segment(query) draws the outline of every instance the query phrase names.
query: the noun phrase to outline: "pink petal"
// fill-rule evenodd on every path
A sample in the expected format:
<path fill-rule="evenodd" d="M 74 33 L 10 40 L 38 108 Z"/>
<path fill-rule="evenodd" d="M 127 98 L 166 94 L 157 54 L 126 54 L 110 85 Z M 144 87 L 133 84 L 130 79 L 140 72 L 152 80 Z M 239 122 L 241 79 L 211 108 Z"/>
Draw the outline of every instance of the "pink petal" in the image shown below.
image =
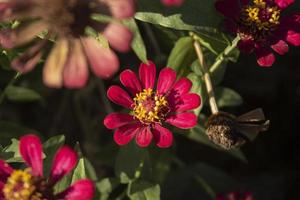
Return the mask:
<path fill-rule="evenodd" d="M 69 187 L 64 191 L 56 196 L 57 199 L 72 200 L 92 200 L 95 192 L 94 183 L 90 180 L 86 179 L 82 179 L 77 181 L 74 184 Z"/>
<path fill-rule="evenodd" d="M 249 40 L 240 40 L 238 43 L 238 47 L 243 53 L 247 53 L 248 54 L 253 52 L 255 43 L 254 42 L 252 39 L 247 39 Z"/>
<path fill-rule="evenodd" d="M 275 2 L 278 6 L 279 8 L 284 9 L 288 7 L 290 5 L 294 3 L 294 0 L 275 0 Z"/>
<path fill-rule="evenodd" d="M 71 44 L 72 45 L 70 48 L 70 53 L 66 62 L 63 73 L 64 85 L 68 88 L 81 88 L 85 86 L 87 82 L 89 74 L 87 62 L 82 46 L 80 40 L 76 39 L 78 40 L 74 40 Z"/>
<path fill-rule="evenodd" d="M 114 141 L 119 145 L 124 145 L 128 144 L 139 131 L 141 131 L 141 125 L 140 123 L 137 123 L 133 124 L 128 124 L 124 126 L 121 127 L 115 131 L 114 136 Z"/>
<path fill-rule="evenodd" d="M 236 18 L 237 18 L 240 12 L 241 8 L 239 2 L 239 0 L 218 0 L 215 4 L 216 9 L 226 17 L 235 19 Z"/>
<path fill-rule="evenodd" d="M 136 134 L 136 143 L 141 147 L 145 147 L 149 146 L 150 142 L 151 143 L 153 136 L 152 132 L 151 132 L 149 127 L 146 127 L 144 128 Z"/>
<path fill-rule="evenodd" d="M 1 160 L 0 161 L 0 183 L 2 182 L 6 182 L 7 178 L 10 176 L 13 171 L 13 170 L 5 161 Z"/>
<path fill-rule="evenodd" d="M 37 136 L 29 134 L 22 137 L 20 139 L 19 147 L 20 153 L 23 159 L 26 163 L 32 170 L 33 175 L 42 177 L 43 175 L 43 170 L 42 151 L 42 145 L 40 140 Z"/>
<path fill-rule="evenodd" d="M 105 0 L 105 1 L 108 5 L 110 7 L 110 11 L 111 11 L 113 16 L 116 18 L 122 19 L 131 17 L 134 15 L 135 11 L 135 4 L 134 0 Z"/>
<path fill-rule="evenodd" d="M 85 52 L 88 58 L 88 60 L 91 66 L 92 71 L 94 72 L 96 76 L 107 79 L 114 75 L 118 70 L 119 68 L 119 62 L 118 58 L 113 51 L 107 48 L 102 47 L 97 40 L 91 37 L 86 37 L 88 38 L 84 38 L 81 40 L 84 47 Z"/>
<path fill-rule="evenodd" d="M 127 92 L 118 86 L 113 85 L 113 86 L 110 87 L 107 92 L 107 95 L 110 100 L 115 103 L 126 108 L 132 108 L 132 106 L 134 103 L 132 99 Z"/>
<path fill-rule="evenodd" d="M 300 32 L 297 32 L 291 30 L 287 31 L 287 33 L 286 40 L 290 43 L 295 46 L 300 46 Z"/>
<path fill-rule="evenodd" d="M 163 127 L 158 124 L 156 124 L 153 130 L 152 130 L 154 138 L 155 142 L 156 140 L 156 145 L 161 148 L 167 148 L 171 146 L 173 142 L 173 135 L 171 131 Z"/>
<path fill-rule="evenodd" d="M 124 70 L 120 75 L 120 80 L 123 85 L 130 91 L 133 96 L 134 96 L 142 90 L 142 87 L 139 80 L 134 72 L 128 69 L 126 70 Z"/>
<path fill-rule="evenodd" d="M 165 94 L 171 87 L 176 79 L 176 71 L 170 68 L 165 68 L 161 70 L 158 78 L 157 89 L 158 93 L 161 94 Z"/>
<path fill-rule="evenodd" d="M 133 121 L 134 120 L 132 115 L 119 113 L 112 113 L 108 115 L 107 115 L 104 120 L 104 124 L 106 128 L 111 129 L 115 129 L 125 125 Z"/>
<path fill-rule="evenodd" d="M 103 33 L 103 34 L 108 40 L 111 46 L 115 49 L 121 52 L 127 52 L 130 50 L 132 38 L 133 36 L 130 30 L 121 24 L 119 23 L 110 23 L 105 29 Z"/>
<path fill-rule="evenodd" d="M 182 129 L 186 129 L 193 128 L 197 123 L 197 116 L 195 114 L 186 112 L 187 113 L 182 113 L 171 115 L 167 117 L 166 122 L 172 125 Z"/>
<path fill-rule="evenodd" d="M 272 49 L 279 54 L 282 55 L 286 54 L 289 50 L 289 46 L 288 45 L 285 41 L 281 40 L 278 41 L 278 42 L 272 45 L 271 46 Z"/>
<path fill-rule="evenodd" d="M 176 82 L 170 91 L 169 95 L 167 96 L 168 100 L 171 104 L 173 104 L 175 103 L 177 98 L 189 92 L 192 86 L 192 82 L 189 79 L 185 78 L 181 78 Z"/>
<path fill-rule="evenodd" d="M 184 0 L 162 0 L 162 3 L 166 6 L 181 6 L 179 5 L 183 4 Z"/>
<path fill-rule="evenodd" d="M 179 97 L 174 106 L 172 110 L 173 111 L 175 111 L 180 112 L 194 109 L 200 106 L 201 102 L 200 96 L 196 94 L 190 93 L 188 94 L 186 94 L 180 97 Z"/>
<path fill-rule="evenodd" d="M 272 66 L 275 60 L 275 56 L 274 55 L 271 51 L 271 50 L 261 47 L 261 48 L 256 49 L 256 52 L 257 62 L 260 66 L 264 67 L 268 67 Z"/>
<path fill-rule="evenodd" d="M 76 166 L 78 158 L 76 152 L 69 147 L 67 146 L 62 146 L 57 152 L 53 160 L 50 176 L 50 184 L 54 184 L 67 174 Z"/>
<path fill-rule="evenodd" d="M 143 86 L 146 89 L 150 88 L 154 88 L 155 81 L 156 75 L 156 67 L 154 63 L 150 61 L 148 61 L 148 64 L 142 63 L 141 64 L 139 68 L 139 76 Z"/>

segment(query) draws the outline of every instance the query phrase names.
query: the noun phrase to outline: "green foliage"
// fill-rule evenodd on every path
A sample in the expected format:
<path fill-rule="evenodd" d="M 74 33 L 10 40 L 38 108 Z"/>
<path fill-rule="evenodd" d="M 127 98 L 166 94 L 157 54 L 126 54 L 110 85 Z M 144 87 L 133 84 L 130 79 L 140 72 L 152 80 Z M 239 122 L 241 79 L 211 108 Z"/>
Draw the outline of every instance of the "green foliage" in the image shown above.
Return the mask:
<path fill-rule="evenodd" d="M 27 88 L 14 86 L 10 86 L 6 88 L 5 93 L 6 97 L 11 101 L 18 102 L 29 102 L 38 101 L 42 99 L 42 97 L 38 93 L 33 90 Z"/>

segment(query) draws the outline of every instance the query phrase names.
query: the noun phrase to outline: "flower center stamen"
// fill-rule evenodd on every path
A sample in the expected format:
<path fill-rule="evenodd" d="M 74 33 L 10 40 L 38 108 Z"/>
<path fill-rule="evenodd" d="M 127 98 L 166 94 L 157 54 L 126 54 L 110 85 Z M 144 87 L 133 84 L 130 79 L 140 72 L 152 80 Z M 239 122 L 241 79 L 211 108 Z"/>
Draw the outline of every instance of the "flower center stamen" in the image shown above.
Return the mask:
<path fill-rule="evenodd" d="M 6 184 L 4 186 L 3 191 L 5 199 L 6 200 L 29 200 L 33 192 L 35 191 L 35 187 L 33 183 L 33 177 L 30 172 L 30 169 L 27 169 L 23 170 L 15 170 L 7 180 Z M 35 199 L 38 200 L 40 199 Z"/>
<path fill-rule="evenodd" d="M 241 31 L 240 29 L 241 35 L 250 35 L 254 38 L 252 39 L 260 40 L 271 34 L 278 26 L 280 23 L 280 16 L 281 12 L 279 8 L 275 4 L 268 2 L 265 0 L 253 0 L 253 4 L 252 5 L 248 5 L 243 7 L 241 15 L 240 22 L 243 27 Z"/>
<path fill-rule="evenodd" d="M 159 123 L 163 120 L 164 120 L 166 116 L 169 111 L 168 101 L 166 100 L 165 96 L 160 95 L 155 93 L 152 89 L 148 88 L 150 89 L 144 89 L 142 92 L 138 93 L 134 99 L 134 107 L 133 111 L 134 113 L 134 117 L 141 121 L 143 123 L 148 124 L 157 122 Z"/>

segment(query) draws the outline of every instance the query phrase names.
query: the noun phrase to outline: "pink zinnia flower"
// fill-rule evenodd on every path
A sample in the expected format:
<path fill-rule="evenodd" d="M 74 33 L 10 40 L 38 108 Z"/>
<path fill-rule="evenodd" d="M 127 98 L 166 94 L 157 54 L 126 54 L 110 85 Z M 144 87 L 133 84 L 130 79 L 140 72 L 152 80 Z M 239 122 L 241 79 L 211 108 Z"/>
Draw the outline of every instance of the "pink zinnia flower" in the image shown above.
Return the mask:
<path fill-rule="evenodd" d="M 45 200 L 43 199 L 52 200 L 61 199 L 68 200 L 89 200 L 93 198 L 94 192 L 94 187 L 93 182 L 87 179 L 83 179 L 79 180 L 62 192 L 54 195 L 54 185 L 73 169 L 76 165 L 78 159 L 75 151 L 66 146 L 61 147 L 55 155 L 49 178 L 45 178 L 43 174 L 42 145 L 38 137 L 34 135 L 27 135 L 20 138 L 19 150 L 22 157 L 28 167 L 24 170 L 15 170 L 2 160 L 0 160 L 0 200 Z"/>
<path fill-rule="evenodd" d="M 275 60 L 274 51 L 280 55 L 283 55 L 288 52 L 289 48 L 287 42 L 295 46 L 300 46 L 300 14 L 299 12 L 286 16 L 282 16 L 283 11 L 290 5 L 294 3 L 294 0 L 218 0 L 216 3 L 216 9 L 226 17 L 225 24 L 230 31 L 239 35 L 240 39 L 238 46 L 241 51 L 245 53 L 250 53 L 254 52 L 256 55 L 258 64 L 261 66 L 271 66 Z"/>
<path fill-rule="evenodd" d="M 183 4 L 184 0 L 161 0 L 164 5 L 169 6 L 179 6 Z"/>
<path fill-rule="evenodd" d="M 232 192 L 224 194 L 221 194 L 217 195 L 216 199 L 214 200 L 253 200 L 252 194 L 249 192 L 243 192 L 239 191 L 237 192 Z"/>
<path fill-rule="evenodd" d="M 117 129 L 114 134 L 114 139 L 117 144 L 124 145 L 128 143 L 135 137 L 136 143 L 142 147 L 147 147 L 151 142 L 154 139 L 158 147 L 164 148 L 171 147 L 173 140 L 173 136 L 170 130 L 162 126 L 164 122 L 170 124 L 179 128 L 186 129 L 194 127 L 197 123 L 197 117 L 194 113 L 186 111 L 197 108 L 201 102 L 200 98 L 197 94 L 189 93 L 192 86 L 191 81 L 186 78 L 182 78 L 176 81 L 176 72 L 172 69 L 166 67 L 160 71 L 156 87 L 155 89 L 156 71 L 156 67 L 150 60 L 148 64 L 141 64 L 139 70 L 139 79 L 130 69 L 123 71 L 120 75 L 120 81 L 131 94 L 131 96 L 119 86 L 111 86 L 107 92 L 108 98 L 115 103 L 131 110 L 130 114 L 113 113 L 108 115 L 104 120 L 104 125 L 110 129 Z"/>
<path fill-rule="evenodd" d="M 132 34 L 129 29 L 123 26 L 119 20 L 134 16 L 134 0 L 30 0 L 10 0 L 0 2 L 0 22 L 7 22 L 11 20 L 21 20 L 21 25 L 15 29 L 8 29 L 0 31 L 0 44 L 5 48 L 13 48 L 27 43 L 34 40 L 33 45 L 20 56 L 12 61 L 12 67 L 23 74 L 33 69 L 41 59 L 43 51 L 48 44 L 47 40 L 36 39 L 36 36 L 46 30 L 46 38 L 55 38 L 56 42 L 45 62 L 43 73 L 43 81 L 47 86 L 58 88 L 64 86 L 68 88 L 80 88 L 86 85 L 89 75 L 88 63 L 95 75 L 101 78 L 110 78 L 119 68 L 119 61 L 116 55 L 111 49 L 103 47 L 95 38 L 86 34 L 86 27 L 94 29 L 97 33 L 101 33 L 108 41 L 111 47 L 121 52 L 126 52 L 130 49 L 130 45 L 132 38 Z M 108 16 L 118 19 L 111 22 L 104 21 L 100 22 L 93 19 L 93 14 L 100 14 L 104 16 Z"/>

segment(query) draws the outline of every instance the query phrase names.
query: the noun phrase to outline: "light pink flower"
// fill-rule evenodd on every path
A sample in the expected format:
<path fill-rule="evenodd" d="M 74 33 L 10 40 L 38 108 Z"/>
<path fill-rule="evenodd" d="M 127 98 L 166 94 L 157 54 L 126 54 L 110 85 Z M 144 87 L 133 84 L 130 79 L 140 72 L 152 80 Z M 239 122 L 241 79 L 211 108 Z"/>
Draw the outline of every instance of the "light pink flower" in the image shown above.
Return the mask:
<path fill-rule="evenodd" d="M 161 0 L 164 5 L 169 6 L 179 6 L 183 4 L 184 0 Z"/>
<path fill-rule="evenodd" d="M 0 31 L 0 44 L 5 48 L 12 48 L 26 44 L 32 40 L 33 45 L 28 49 L 19 57 L 12 61 L 12 67 L 21 73 L 25 73 L 33 69 L 41 59 L 43 52 L 42 52 L 49 43 L 45 40 L 36 39 L 36 35 L 43 31 L 47 30 L 46 38 L 57 38 L 56 42 L 47 59 L 43 71 L 43 79 L 45 84 L 50 87 L 58 88 L 64 86 L 68 88 L 80 88 L 86 85 L 89 75 L 88 64 L 96 76 L 103 78 L 110 78 L 119 68 L 119 61 L 116 55 L 111 49 L 103 47 L 96 39 L 86 34 L 86 28 L 91 27 L 97 32 L 101 33 L 109 42 L 110 46 L 120 52 L 125 52 L 129 50 L 132 37 L 132 33 L 119 22 L 115 21 L 110 23 L 104 21 L 100 22 L 92 19 L 93 14 L 99 14 L 110 16 L 120 20 L 134 16 L 134 0 L 50 0 L 52 1 L 40 0 L 11 0 L 0 3 L 0 22 L 6 22 L 12 20 L 25 20 L 17 29 L 8 29 Z"/>
<path fill-rule="evenodd" d="M 196 108 L 201 104 L 201 99 L 197 94 L 189 93 L 192 86 L 192 82 L 184 77 L 176 81 L 176 72 L 172 69 L 167 67 L 161 70 L 157 81 L 157 85 L 155 88 L 156 76 L 156 67 L 150 60 L 147 64 L 141 64 L 139 70 L 139 80 L 134 72 L 128 69 L 123 71 L 120 75 L 120 81 L 126 88 L 130 92 L 131 96 L 124 90 L 120 87 L 115 85 L 110 87 L 107 92 L 108 97 L 111 101 L 128 109 L 132 110 L 131 114 L 113 113 L 109 114 L 104 120 L 104 125 L 110 129 L 116 129 L 114 136 L 115 142 L 120 145 L 125 145 L 135 138 L 137 144 L 141 147 L 147 147 L 151 142 L 154 139 L 158 147 L 164 148 L 171 147 L 173 140 L 173 136 L 170 130 L 162 126 L 164 122 L 182 129 L 186 129 L 194 127 L 197 123 L 197 116 L 193 113 L 188 111 Z"/>
<path fill-rule="evenodd" d="M 54 158 L 49 178 L 45 178 L 43 172 L 42 149 L 42 145 L 38 137 L 34 135 L 25 135 L 20 140 L 19 149 L 20 153 L 28 168 L 24 170 L 15 170 L 2 160 L 0 160 L 0 199 L 6 200 L 19 199 L 49 199 L 80 200 L 92 200 L 94 193 L 94 186 L 92 181 L 87 179 L 82 179 L 77 181 L 61 193 L 54 194 L 53 186 L 66 175 L 76 166 L 78 158 L 76 152 L 70 148 L 66 146 L 61 147 L 56 154 Z"/>

